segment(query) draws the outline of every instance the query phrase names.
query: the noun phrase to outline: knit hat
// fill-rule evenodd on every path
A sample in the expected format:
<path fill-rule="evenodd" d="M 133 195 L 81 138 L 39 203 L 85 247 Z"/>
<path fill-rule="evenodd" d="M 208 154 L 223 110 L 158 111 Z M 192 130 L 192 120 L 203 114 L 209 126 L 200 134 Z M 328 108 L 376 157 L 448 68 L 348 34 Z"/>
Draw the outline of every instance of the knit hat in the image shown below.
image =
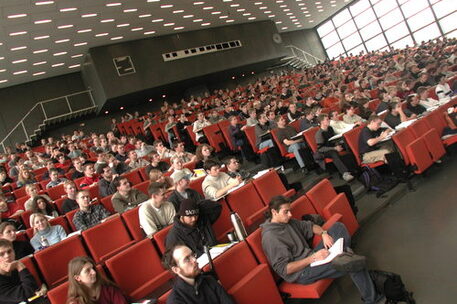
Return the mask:
<path fill-rule="evenodd" d="M 194 216 L 199 215 L 199 209 L 197 203 L 193 200 L 190 199 L 186 199 L 181 202 L 179 210 L 178 215 L 183 216 Z"/>
<path fill-rule="evenodd" d="M 185 170 L 179 170 L 174 172 L 171 177 L 172 177 L 174 183 L 176 183 L 183 179 L 190 179 L 192 175 L 187 172 L 189 171 Z"/>

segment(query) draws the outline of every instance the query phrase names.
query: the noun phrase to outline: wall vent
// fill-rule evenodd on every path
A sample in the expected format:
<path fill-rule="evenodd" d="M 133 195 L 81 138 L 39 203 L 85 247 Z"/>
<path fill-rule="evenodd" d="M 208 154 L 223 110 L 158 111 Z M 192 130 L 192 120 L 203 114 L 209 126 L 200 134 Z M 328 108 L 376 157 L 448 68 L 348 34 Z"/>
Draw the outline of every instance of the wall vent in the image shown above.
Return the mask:
<path fill-rule="evenodd" d="M 234 41 L 223 42 L 202 46 L 187 49 L 179 50 L 167 53 L 162 54 L 164 61 L 171 61 L 189 57 L 194 56 L 201 55 L 209 53 L 224 51 L 230 49 L 242 47 L 241 40 L 232 40 Z"/>

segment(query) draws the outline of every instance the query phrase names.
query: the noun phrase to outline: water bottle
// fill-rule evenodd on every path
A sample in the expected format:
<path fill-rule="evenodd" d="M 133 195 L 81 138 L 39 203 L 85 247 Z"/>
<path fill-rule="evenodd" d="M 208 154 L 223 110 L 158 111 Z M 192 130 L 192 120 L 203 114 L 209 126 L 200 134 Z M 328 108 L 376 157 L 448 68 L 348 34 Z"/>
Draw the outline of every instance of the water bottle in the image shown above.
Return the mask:
<path fill-rule="evenodd" d="M 41 246 L 43 249 L 49 247 L 49 243 L 46 237 L 45 236 L 41 236 L 40 240 Z"/>
<path fill-rule="evenodd" d="M 236 212 L 232 212 L 230 216 L 231 221 L 234 228 L 234 230 L 236 237 L 239 240 L 237 241 L 242 241 L 247 237 L 247 233 L 244 226 L 242 221 L 238 214 Z"/>

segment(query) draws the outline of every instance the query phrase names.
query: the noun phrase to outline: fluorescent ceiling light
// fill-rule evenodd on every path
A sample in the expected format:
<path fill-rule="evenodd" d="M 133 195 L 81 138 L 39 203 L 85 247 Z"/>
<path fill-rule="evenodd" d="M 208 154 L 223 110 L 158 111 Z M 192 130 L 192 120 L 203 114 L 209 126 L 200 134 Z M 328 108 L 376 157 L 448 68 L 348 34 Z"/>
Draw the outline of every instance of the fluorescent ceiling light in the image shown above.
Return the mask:
<path fill-rule="evenodd" d="M 26 73 L 29 71 L 25 70 L 21 70 L 23 71 L 18 71 L 13 73 L 13 75 L 17 75 Z"/>
<path fill-rule="evenodd" d="M 18 18 L 26 17 L 28 15 L 26 14 L 16 14 L 12 15 L 9 15 L 7 18 L 11 19 Z"/>
<path fill-rule="evenodd" d="M 63 63 L 56 63 L 58 64 L 53 64 L 52 67 L 57 67 L 62 66 L 65 64 Z"/>
<path fill-rule="evenodd" d="M 47 72 L 41 71 L 43 72 L 39 72 L 33 73 L 33 76 L 37 76 L 45 74 Z"/>
<path fill-rule="evenodd" d="M 49 5 L 54 3 L 54 1 L 38 1 L 40 2 L 35 2 L 35 5 Z"/>
<path fill-rule="evenodd" d="M 98 15 L 97 13 L 89 13 L 91 14 L 86 14 L 80 16 L 83 18 L 85 18 L 94 17 Z"/>
<path fill-rule="evenodd" d="M 12 61 L 13 64 L 23 63 L 29 61 L 26 59 L 22 59 L 18 60 Z"/>
<path fill-rule="evenodd" d="M 15 47 L 10 49 L 11 51 L 15 51 L 20 50 L 27 49 L 27 46 L 18 46 L 20 47 Z"/>
<path fill-rule="evenodd" d="M 45 64 L 48 62 L 46 61 L 39 61 L 41 62 L 37 62 L 33 63 L 34 66 L 39 65 Z"/>
<path fill-rule="evenodd" d="M 59 53 L 54 53 L 53 56 L 59 56 L 67 54 L 67 52 L 57 52 Z"/>
<path fill-rule="evenodd" d="M 52 22 L 52 20 L 48 19 L 43 19 L 45 20 L 40 20 L 34 21 L 34 24 L 43 24 Z"/>
<path fill-rule="evenodd" d="M 35 54 L 44 53 L 48 51 L 48 49 L 42 49 L 38 50 L 32 52 Z"/>
<path fill-rule="evenodd" d="M 82 43 L 77 43 L 73 45 L 75 46 L 83 46 L 89 44 L 86 42 L 80 42 Z"/>
<path fill-rule="evenodd" d="M 104 19 L 99 22 L 103 23 L 113 22 L 116 20 L 114 19 Z"/>
<path fill-rule="evenodd" d="M 9 36 L 15 36 L 27 34 L 27 31 L 20 31 L 22 32 L 17 32 L 9 33 Z"/>
<path fill-rule="evenodd" d="M 76 8 L 72 7 L 70 8 L 66 8 L 60 9 L 60 12 L 68 12 L 75 11 L 78 9 Z"/>
<path fill-rule="evenodd" d="M 58 43 L 63 43 L 68 42 L 71 40 L 69 39 L 62 39 L 60 40 L 56 40 L 55 43 L 60 44 Z"/>
<path fill-rule="evenodd" d="M 40 36 L 34 37 L 34 40 L 37 40 L 46 39 L 50 37 L 49 35 L 43 35 L 45 36 Z"/>
<path fill-rule="evenodd" d="M 71 65 L 67 67 L 69 68 L 75 68 L 80 67 L 80 64 L 74 64 L 76 65 Z"/>

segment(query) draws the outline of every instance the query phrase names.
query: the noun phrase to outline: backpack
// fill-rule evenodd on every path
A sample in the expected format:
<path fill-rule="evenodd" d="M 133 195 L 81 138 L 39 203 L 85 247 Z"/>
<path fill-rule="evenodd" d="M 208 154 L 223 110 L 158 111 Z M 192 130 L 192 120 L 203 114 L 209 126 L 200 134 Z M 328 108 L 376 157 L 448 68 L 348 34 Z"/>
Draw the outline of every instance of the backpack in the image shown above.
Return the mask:
<path fill-rule="evenodd" d="M 395 304 L 399 302 L 404 302 L 410 304 L 415 304 L 415 301 L 413 297 L 413 293 L 406 290 L 401 278 L 400 275 L 390 272 L 381 271 L 375 270 L 371 270 L 369 273 L 372 280 L 378 293 L 382 294 L 387 298 L 386 304 Z"/>
<path fill-rule="evenodd" d="M 362 168 L 362 172 L 360 176 L 361 181 L 367 190 L 376 192 L 376 197 L 380 197 L 384 194 L 389 191 L 393 188 L 398 184 L 398 179 L 394 177 L 385 177 L 380 174 L 376 169 L 367 166 Z"/>

